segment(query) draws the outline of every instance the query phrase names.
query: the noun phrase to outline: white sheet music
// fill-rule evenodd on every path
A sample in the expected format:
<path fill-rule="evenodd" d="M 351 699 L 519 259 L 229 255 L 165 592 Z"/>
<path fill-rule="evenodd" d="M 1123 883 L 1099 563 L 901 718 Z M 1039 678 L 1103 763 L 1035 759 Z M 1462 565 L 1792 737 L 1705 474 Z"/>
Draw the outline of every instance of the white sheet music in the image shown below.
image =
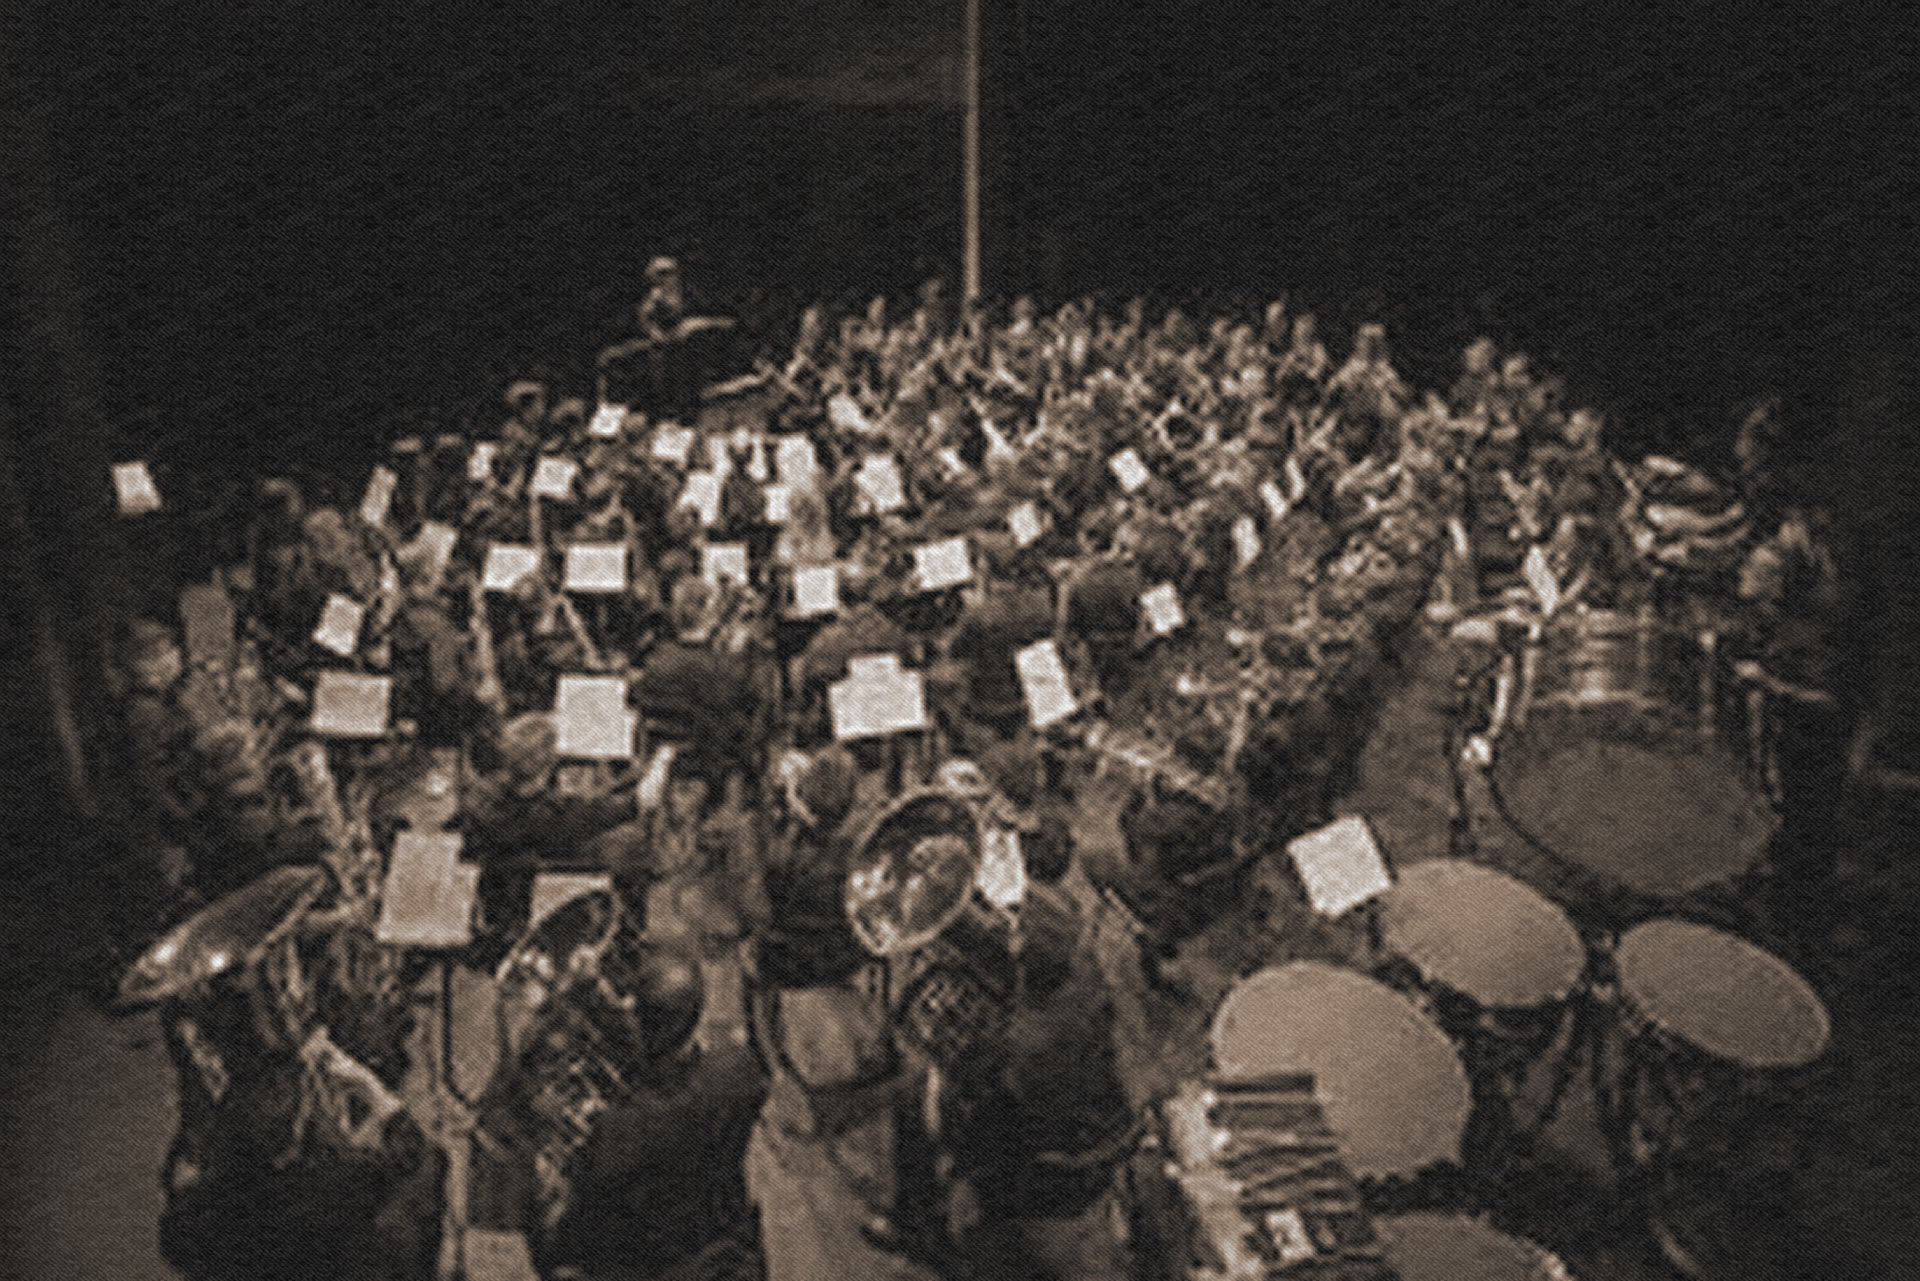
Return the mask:
<path fill-rule="evenodd" d="M 135 516 L 159 511 L 162 505 L 159 493 L 145 461 L 116 464 L 112 467 L 112 476 L 116 491 L 119 510 L 122 515 Z"/>
<path fill-rule="evenodd" d="M 677 426 L 662 426 L 654 434 L 650 452 L 653 459 L 675 465 L 685 465 L 690 457 L 695 437 L 694 429 Z"/>
<path fill-rule="evenodd" d="M 1277 484 L 1272 479 L 1261 481 L 1258 492 L 1264 503 L 1272 520 L 1277 522 L 1286 518 L 1290 510 L 1290 505 Z"/>
<path fill-rule="evenodd" d="M 382 893 L 376 940 L 382 944 L 428 948 L 460 947 L 471 941 L 472 912 L 479 871 L 478 865 L 463 865 L 457 860 L 464 841 L 458 833 L 402 831 L 396 834 Z"/>
<path fill-rule="evenodd" d="M 871 510 L 880 514 L 898 510 L 905 505 L 904 486 L 897 461 L 890 455 L 869 455 L 855 474 L 855 481 Z"/>
<path fill-rule="evenodd" d="M 370 478 L 359 512 L 360 519 L 368 525 L 377 526 L 384 524 L 388 515 L 392 498 L 398 483 L 398 475 L 386 467 L 377 467 Z"/>
<path fill-rule="evenodd" d="M 889 655 L 895 667 L 891 671 L 870 667 L 855 671 L 853 659 L 848 677 L 829 686 L 829 703 L 836 740 L 845 741 L 927 728 L 923 678 L 919 672 L 898 670 L 898 657 Z"/>
<path fill-rule="evenodd" d="M 554 712 L 557 731 L 557 752 L 563 756 L 602 760 L 631 759 L 637 715 L 626 708 L 627 682 L 621 677 L 571 675 L 559 677 Z"/>
<path fill-rule="evenodd" d="M 540 554 L 536 548 L 524 545 L 494 544 L 489 549 L 483 568 L 483 586 L 485 590 L 500 592 L 511 591 L 527 578 L 537 572 L 540 566 Z"/>
<path fill-rule="evenodd" d="M 677 505 L 681 507 L 690 507 L 698 511 L 703 526 L 710 528 L 718 523 L 721 504 L 721 480 L 716 473 L 705 471 L 696 471 L 687 475 L 686 484 Z"/>
<path fill-rule="evenodd" d="M 837 566 L 798 567 L 794 572 L 795 616 L 805 618 L 836 613 L 839 608 Z"/>
<path fill-rule="evenodd" d="M 744 543 L 722 543 L 708 545 L 702 548 L 702 578 L 716 587 L 728 581 L 744 587 L 750 583 L 748 548 Z"/>
<path fill-rule="evenodd" d="M 350 657 L 358 647 L 360 630 L 365 614 L 365 607 L 348 597 L 336 593 L 329 596 L 312 638 L 320 645 L 343 657 Z"/>
<path fill-rule="evenodd" d="M 539 459 L 533 479 L 532 488 L 535 495 L 544 498 L 563 500 L 570 498 L 573 485 L 579 471 L 578 463 L 567 457 L 545 456 Z"/>
<path fill-rule="evenodd" d="M 1287 848 L 1316 911 L 1335 918 L 1390 889 L 1392 881 L 1368 824 L 1361 818 L 1348 816 L 1292 840 Z"/>
<path fill-rule="evenodd" d="M 1150 589 L 1141 596 L 1140 602 L 1146 613 L 1150 626 L 1156 635 L 1165 636 L 1185 626 L 1186 619 L 1175 586 L 1171 583 L 1163 583 Z"/>
<path fill-rule="evenodd" d="M 1259 557 L 1261 549 L 1261 543 L 1254 520 L 1251 516 L 1242 515 L 1234 521 L 1231 532 L 1236 551 L 1237 568 L 1244 569 Z"/>
<path fill-rule="evenodd" d="M 809 484 L 815 475 L 817 465 L 812 442 L 804 436 L 783 436 L 777 439 L 775 454 L 776 468 L 780 482 L 791 485 Z"/>
<path fill-rule="evenodd" d="M 1033 502 L 1025 502 L 1014 508 L 1008 517 L 1008 526 L 1013 535 L 1017 547 L 1024 548 L 1034 543 L 1042 536 L 1043 530 L 1037 507 Z"/>
<path fill-rule="evenodd" d="M 1147 483 L 1152 476 L 1135 449 L 1130 447 L 1111 457 L 1108 465 L 1124 490 L 1131 494 Z"/>
<path fill-rule="evenodd" d="M 589 424 L 588 430 L 590 435 L 603 438 L 614 438 L 618 437 L 625 422 L 628 410 L 624 405 L 601 405 L 596 410 Z"/>
<path fill-rule="evenodd" d="M 314 694 L 311 727 L 315 733 L 336 737 L 373 738 L 384 736 L 389 726 L 392 681 L 389 676 L 325 670 L 318 675 Z"/>
<path fill-rule="evenodd" d="M 913 554 L 917 584 L 922 591 L 936 591 L 959 585 L 970 580 L 973 575 L 966 538 L 955 537 L 913 548 Z"/>
<path fill-rule="evenodd" d="M 1044 729 L 1073 715 L 1078 709 L 1063 662 L 1054 641 L 1047 639 L 1030 645 L 1015 653 L 1016 667 L 1035 729 Z"/>
<path fill-rule="evenodd" d="M 763 491 L 765 499 L 765 518 L 768 523 L 776 525 L 783 525 L 791 519 L 791 509 L 792 487 L 784 484 L 767 485 Z"/>
<path fill-rule="evenodd" d="M 627 546 L 621 543 L 582 543 L 569 546 L 566 552 L 564 590 L 585 593 L 621 593 L 627 589 Z"/>
<path fill-rule="evenodd" d="M 976 878 L 977 886 L 989 903 L 1001 908 L 1016 907 L 1023 901 L 1027 886 L 1027 878 L 1019 832 L 1009 829 L 991 829 L 986 832 L 983 840 L 982 859 Z"/>

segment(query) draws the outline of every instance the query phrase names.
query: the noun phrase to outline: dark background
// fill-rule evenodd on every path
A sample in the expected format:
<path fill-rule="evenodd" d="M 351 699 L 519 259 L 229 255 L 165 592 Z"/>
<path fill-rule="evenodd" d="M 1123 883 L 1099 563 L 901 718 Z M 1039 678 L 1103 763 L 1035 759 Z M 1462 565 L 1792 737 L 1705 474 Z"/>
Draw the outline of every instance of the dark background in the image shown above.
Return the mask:
<path fill-rule="evenodd" d="M 959 279 L 960 0 L 715 0 L 554 6 L 276 5 L 158 1 L 140 5 L 15 4 L 4 12 L 7 299 L 12 316 L 6 427 L 30 555 L 10 561 L 9 621 L 29 626 L 30 580 L 43 584 L 75 660 L 83 708 L 107 649 L 108 581 L 159 546 L 107 512 L 106 463 L 148 456 L 177 512 L 211 514 L 220 483 L 296 465 L 335 475 L 353 500 L 374 452 L 398 433 L 490 410 L 506 377 L 545 363 L 576 378 L 654 252 L 678 253 L 696 292 L 771 338 L 800 299 L 903 294 L 930 273 Z M 1803 477 L 1842 511 L 1881 644 L 1881 691 L 1911 689 L 1919 617 L 1914 415 L 1916 45 L 1893 9 L 1653 3 L 1624 6 L 1298 4 L 1248 9 L 985 0 L 986 285 L 992 294 L 1226 290 L 1256 306 L 1284 290 L 1322 312 L 1337 357 L 1360 318 L 1388 320 L 1398 363 L 1418 386 L 1445 386 L 1468 339 L 1484 331 L 1568 377 L 1575 400 L 1606 408 L 1621 452 L 1660 447 L 1719 462 L 1739 400 L 1765 391 L 1785 394 Z M 38 764 L 46 735 L 13 736 Z M 31 675 L 15 710 L 40 697 Z"/>
<path fill-rule="evenodd" d="M 240 447 L 277 426 L 363 437 L 370 418 L 408 404 L 453 405 L 525 354 L 568 357 L 639 287 L 638 268 L 653 251 L 677 251 L 713 302 L 743 307 L 754 290 L 902 292 L 934 270 L 958 278 L 958 2 L 587 4 L 480 8 L 165 5 L 52 10 L 29 20 L 28 99 L 46 110 L 54 185 L 75 237 L 85 314 L 109 381 L 110 416 L 135 438 L 186 431 Z M 1626 438 L 1698 435 L 1746 393 L 1837 378 L 1847 349 L 1914 302 L 1913 45 L 1891 19 L 1806 4 L 1715 14 L 1669 0 L 1580 16 L 1566 6 L 1279 5 L 1262 11 L 985 0 L 988 284 L 994 292 L 1191 287 L 1302 293 L 1338 319 L 1354 299 L 1401 319 L 1405 360 L 1452 359 L 1474 330 L 1494 330 L 1611 407 Z"/>

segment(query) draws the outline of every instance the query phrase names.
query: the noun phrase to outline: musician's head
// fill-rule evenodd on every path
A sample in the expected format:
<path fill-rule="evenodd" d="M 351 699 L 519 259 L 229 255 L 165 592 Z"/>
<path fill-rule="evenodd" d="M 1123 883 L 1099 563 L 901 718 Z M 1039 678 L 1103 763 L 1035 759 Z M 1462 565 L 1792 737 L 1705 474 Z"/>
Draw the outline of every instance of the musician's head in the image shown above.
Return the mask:
<path fill-rule="evenodd" d="M 500 760 L 511 784 L 524 789 L 544 786 L 558 766 L 557 727 L 551 714 L 530 712 L 513 718 L 502 727 L 499 738 Z"/>
<path fill-rule="evenodd" d="M 1492 339 L 1482 336 L 1474 340 L 1463 352 L 1463 366 L 1467 374 L 1478 376 L 1485 376 L 1493 373 L 1497 356 L 1497 347 Z"/>
<path fill-rule="evenodd" d="M 548 411 L 548 392 L 544 384 L 533 379 L 521 378 L 510 383 L 505 390 L 503 398 L 517 421 L 530 426 L 539 424 L 545 419 Z"/>
<path fill-rule="evenodd" d="M 675 259 L 662 255 L 651 260 L 646 270 L 646 279 L 649 294 L 676 302 L 681 301 L 683 290 L 679 266 Z"/>
<path fill-rule="evenodd" d="M 184 673 L 184 657 L 173 628 L 155 620 L 139 619 L 133 623 L 128 641 L 128 669 L 137 687 L 150 691 L 160 691 L 171 687 Z"/>

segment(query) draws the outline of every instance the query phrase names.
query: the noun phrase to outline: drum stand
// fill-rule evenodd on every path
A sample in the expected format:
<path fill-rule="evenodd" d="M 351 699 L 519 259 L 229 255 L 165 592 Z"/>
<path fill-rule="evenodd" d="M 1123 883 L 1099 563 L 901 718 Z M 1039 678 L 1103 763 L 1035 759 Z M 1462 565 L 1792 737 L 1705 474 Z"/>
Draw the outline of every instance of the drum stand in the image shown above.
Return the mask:
<path fill-rule="evenodd" d="M 1497 1153 L 1493 1163 L 1535 1144 L 1557 1117 L 1584 1062 L 1618 1210 L 1626 1221 L 1642 1221 L 1674 1157 L 1692 1148 L 1709 1128 L 1703 1124 L 1714 1112 L 1714 1083 L 1709 1077 L 1679 1072 L 1645 1030 L 1637 1029 L 1619 988 L 1609 941 L 1590 945 L 1589 971 L 1570 998 L 1571 1017 L 1561 1036 L 1565 1041 L 1552 1061 L 1546 1098 L 1537 1114 L 1524 1118 L 1514 1114 L 1512 1092 L 1525 1075 L 1500 1082 L 1506 1105 L 1500 1135 L 1506 1150 Z"/>

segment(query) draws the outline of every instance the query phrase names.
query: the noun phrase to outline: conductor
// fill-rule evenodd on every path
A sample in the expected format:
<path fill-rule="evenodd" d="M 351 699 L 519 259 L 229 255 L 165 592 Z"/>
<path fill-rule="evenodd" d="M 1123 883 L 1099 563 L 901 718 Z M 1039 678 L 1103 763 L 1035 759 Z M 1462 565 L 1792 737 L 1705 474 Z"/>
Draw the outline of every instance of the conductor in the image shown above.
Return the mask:
<path fill-rule="evenodd" d="M 631 314 L 625 336 L 602 350 L 597 362 L 602 400 L 626 403 L 644 410 L 650 417 L 693 425 L 700 409 L 701 360 L 696 335 L 732 327 L 730 318 L 691 316 L 677 261 L 668 256 L 656 256 L 647 266 L 647 293 Z M 609 398 L 609 383 L 616 385 Z"/>

